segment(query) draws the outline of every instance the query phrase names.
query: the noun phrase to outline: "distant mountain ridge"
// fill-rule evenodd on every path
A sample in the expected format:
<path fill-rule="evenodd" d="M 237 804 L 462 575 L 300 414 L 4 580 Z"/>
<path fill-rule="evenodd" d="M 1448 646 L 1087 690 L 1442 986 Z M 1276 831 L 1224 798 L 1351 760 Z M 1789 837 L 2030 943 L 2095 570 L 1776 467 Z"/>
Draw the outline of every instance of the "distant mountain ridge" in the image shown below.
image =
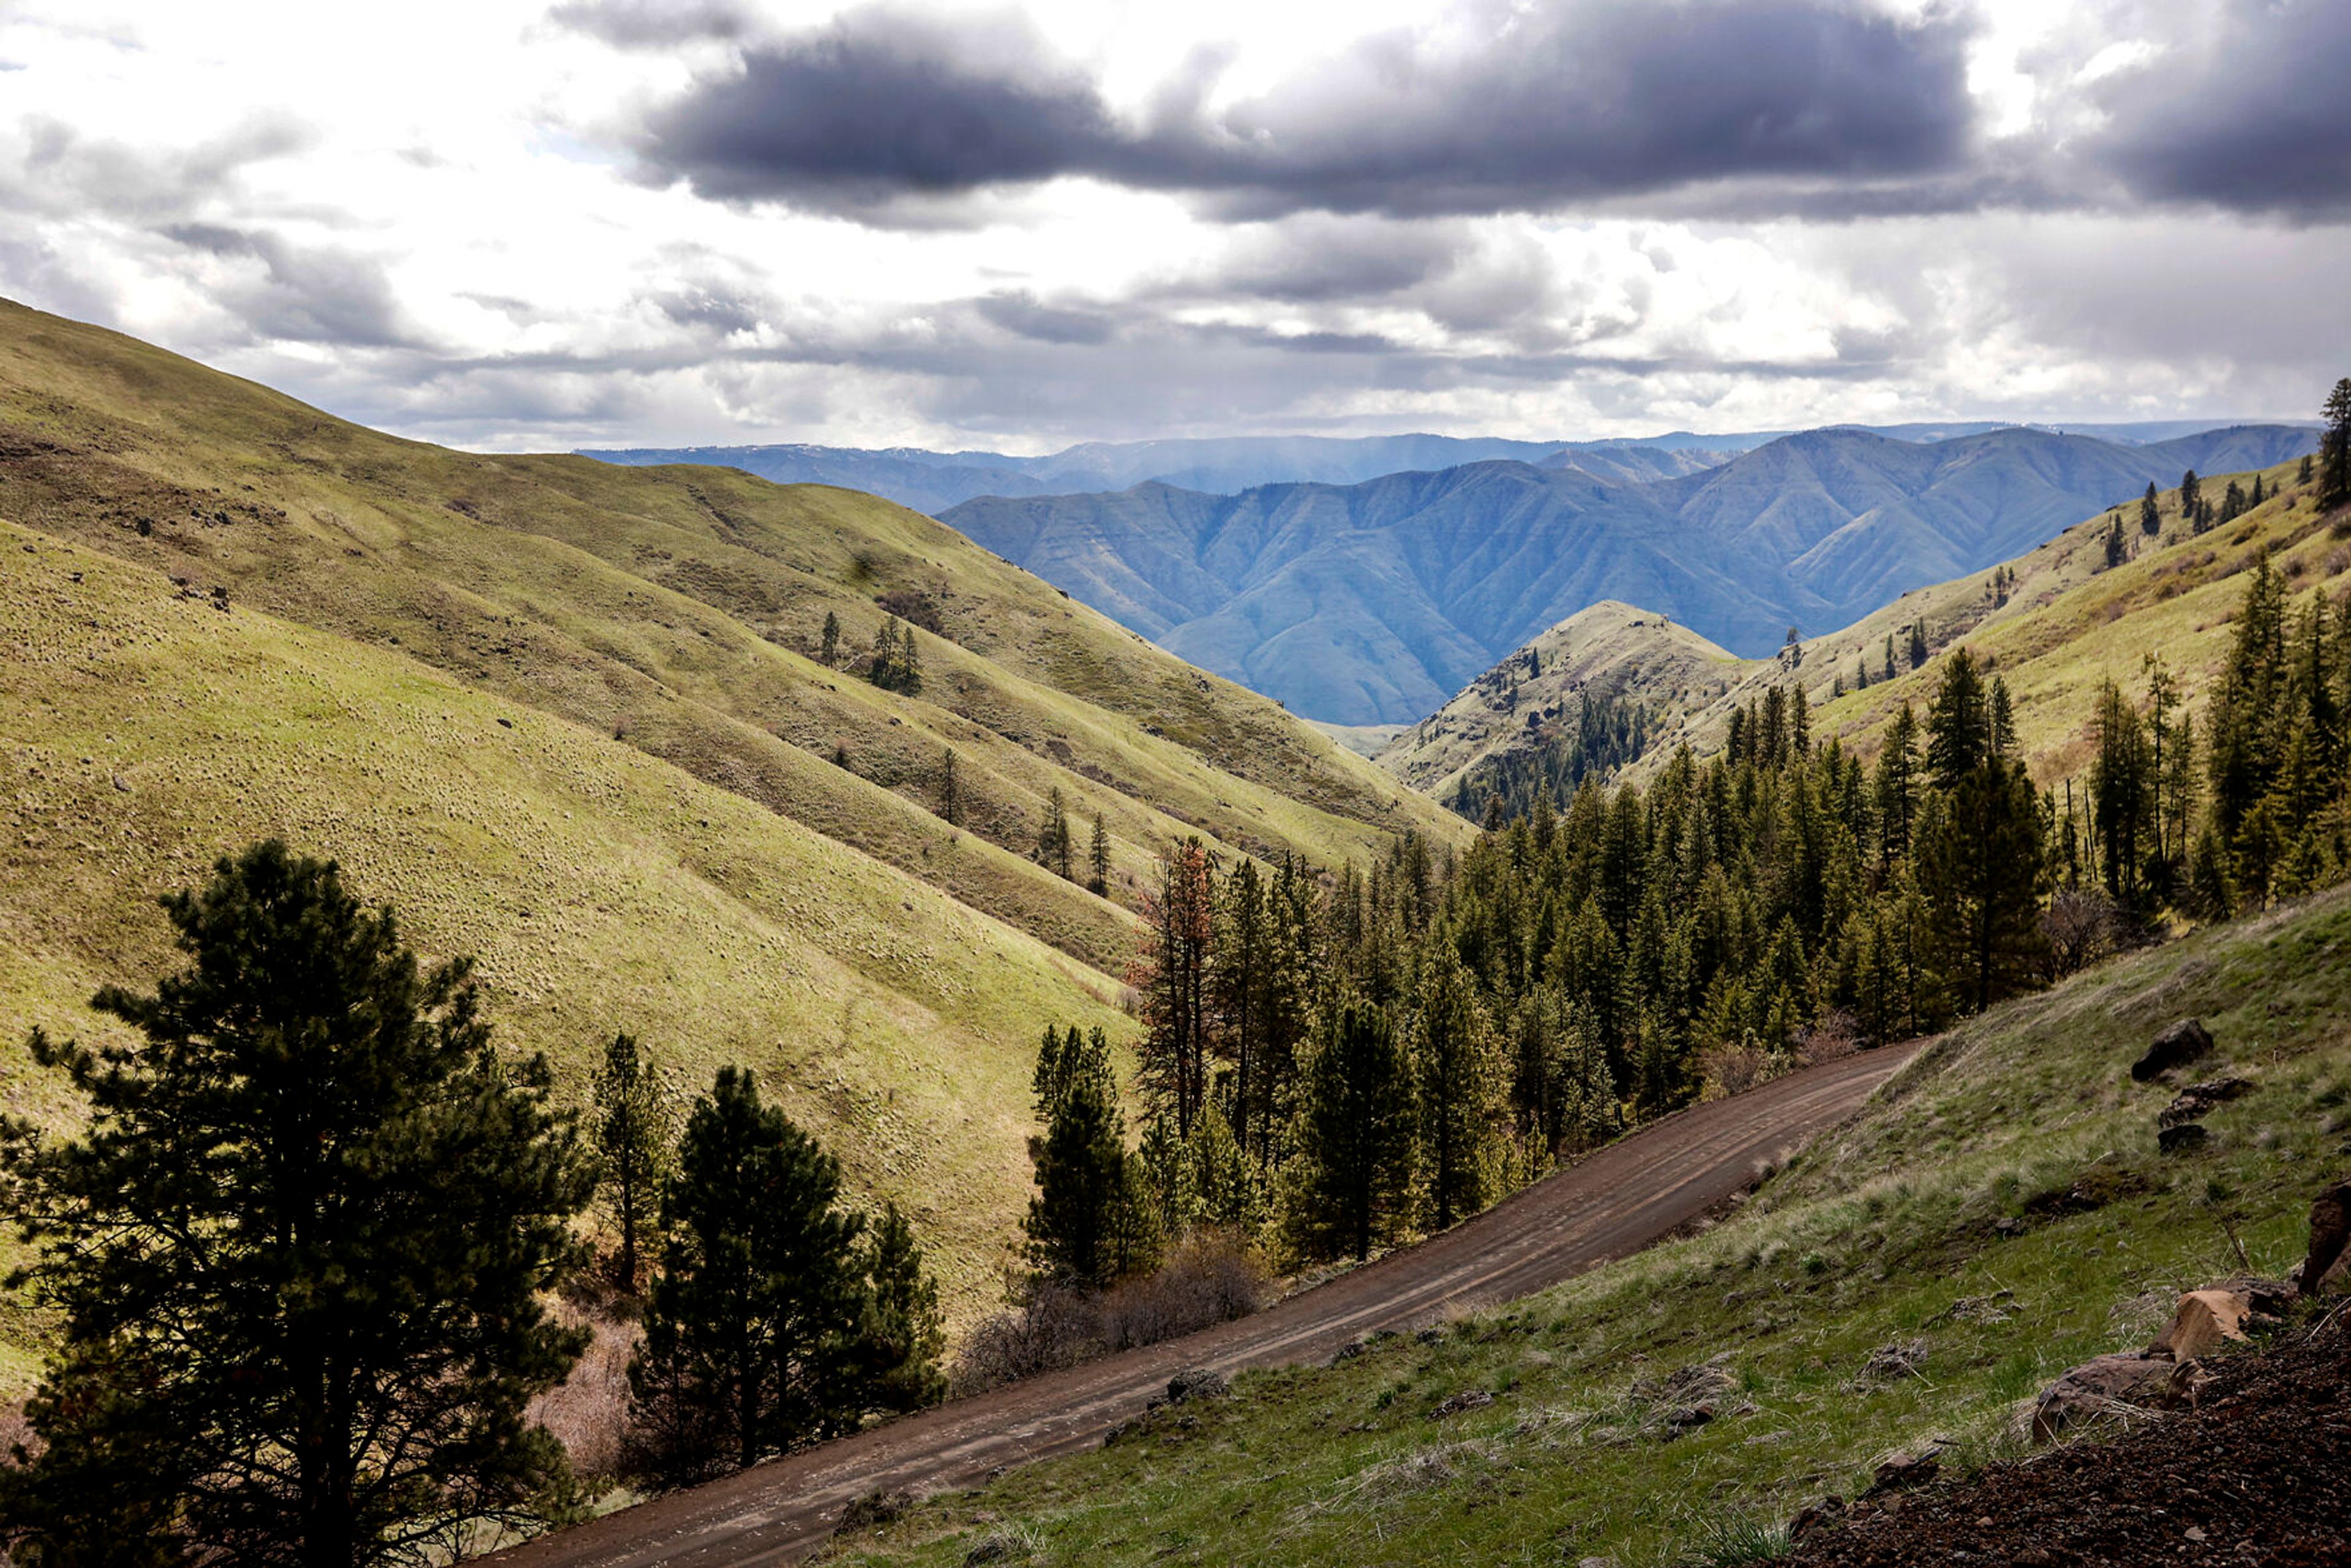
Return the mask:
<path fill-rule="evenodd" d="M 1713 435 L 1677 431 L 1649 437 L 1541 441 L 1409 434 L 1374 437 L 1256 436 L 1085 443 L 1043 455 L 899 447 L 872 449 L 796 444 L 583 450 L 580 455 L 630 467 L 695 463 L 735 467 L 778 483 L 820 483 L 862 490 L 933 515 L 971 498 L 1121 490 L 1152 480 L 1216 495 L 1279 483 L 1357 484 L 1397 472 L 1439 470 L 1483 461 L 1516 460 L 1545 467 L 1575 467 L 1606 481 L 1627 483 L 1696 472 L 1799 431 L 1773 430 Z M 2034 426 L 2135 445 L 2247 421 L 2217 420 L 2116 424 Z M 1904 441 L 1938 441 L 2021 426 L 1980 421 L 1851 427 Z"/>
<path fill-rule="evenodd" d="M 1614 599 L 1659 612 L 1740 655 L 1768 654 L 1792 624 L 1811 635 L 1852 622 L 1910 589 L 1963 575 L 2019 554 L 2075 522 L 2193 469 L 2220 473 L 2271 466 L 2313 449 L 2314 433 L 2297 425 L 2240 425 L 2140 444 L 2012 425 L 1922 444 L 1850 426 L 1791 434 L 1698 471 L 1636 481 L 1604 480 L 1581 468 L 1499 460 L 1346 484 L 1280 483 L 1224 496 L 1154 481 L 1111 493 L 975 498 L 941 513 L 943 521 L 1193 662 L 1279 698 L 1308 717 L 1341 724 L 1406 723 L 1434 711 L 1510 650 L 1586 606 Z"/>

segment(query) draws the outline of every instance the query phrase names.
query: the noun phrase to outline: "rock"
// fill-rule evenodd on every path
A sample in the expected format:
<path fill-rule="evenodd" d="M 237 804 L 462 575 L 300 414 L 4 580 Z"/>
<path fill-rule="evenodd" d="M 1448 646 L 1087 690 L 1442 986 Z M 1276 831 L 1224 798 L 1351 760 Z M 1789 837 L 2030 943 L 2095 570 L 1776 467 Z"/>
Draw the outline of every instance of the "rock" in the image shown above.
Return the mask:
<path fill-rule="evenodd" d="M 2200 1358 L 2226 1341 L 2245 1342 L 2244 1323 L 2252 1313 L 2252 1298 L 2247 1293 L 2218 1289 L 2206 1289 L 2181 1294 L 2171 1324 L 2147 1347 L 2148 1355 L 2167 1355 L 2180 1361 Z"/>
<path fill-rule="evenodd" d="M 1665 1417 L 1665 1441 L 1671 1441 L 1715 1420 L 1715 1407 L 1710 1403 L 1701 1402 L 1670 1410 Z"/>
<path fill-rule="evenodd" d="M 2160 1032 L 2146 1052 L 2130 1069 L 2132 1080 L 2144 1082 L 2210 1054 L 2214 1047 L 2213 1040 L 2199 1019 L 2189 1019 L 2175 1021 Z"/>
<path fill-rule="evenodd" d="M 2201 1120 L 2210 1111 L 2241 1095 L 2252 1088 L 2251 1081 L 2238 1076 L 2224 1077 L 2191 1085 L 2183 1091 L 2158 1114 L 2158 1124 L 2160 1129 Z"/>
<path fill-rule="evenodd" d="M 875 1489 L 854 1499 L 846 1506 L 837 1529 L 841 1531 L 853 1531 L 888 1524 L 902 1517 L 914 1507 L 917 1500 L 912 1492 L 902 1489 Z"/>
<path fill-rule="evenodd" d="M 1875 1351 L 1865 1361 L 1855 1381 L 1861 1386 L 1870 1386 L 1897 1381 L 1907 1376 L 1917 1375 L 1927 1354 L 1927 1346 L 1924 1340 L 1913 1340 L 1890 1343 Z"/>
<path fill-rule="evenodd" d="M 1332 1355 L 1329 1364 L 1334 1366 L 1363 1355 L 1368 1347 L 1366 1342 L 1361 1339 L 1352 1340 L 1339 1347 Z"/>
<path fill-rule="evenodd" d="M 1838 1494 L 1829 1494 L 1818 1504 L 1808 1507 L 1799 1512 L 1790 1523 L 1788 1533 L 1791 1541 L 1801 1540 L 1817 1529 L 1841 1521 L 1846 1512 L 1846 1501 Z"/>
<path fill-rule="evenodd" d="M 2344 1258 L 2351 1252 L 2351 1180 L 2339 1181 L 2321 1193 L 2311 1207 L 2309 1249 L 2301 1269 L 2299 1287 L 2311 1295 L 2324 1294 L 2330 1274 L 2339 1274 Z"/>
<path fill-rule="evenodd" d="M 1495 1398 L 1493 1393 L 1481 1389 L 1473 1389 L 1460 1392 L 1447 1397 L 1432 1409 L 1429 1420 L 1442 1420 L 1457 1415 L 1491 1406 Z"/>
<path fill-rule="evenodd" d="M 2166 1410 L 2185 1407 L 2199 1381 L 2200 1369 L 2196 1363 L 2139 1352 L 2100 1356 L 2068 1371 L 2039 1396 L 2033 1409 L 2031 1430 L 2035 1442 L 2049 1442 L 2069 1428 L 2121 1407 Z"/>
<path fill-rule="evenodd" d="M 1910 1490 L 1932 1482 L 1940 1472 L 1938 1451 L 1931 1448 L 1918 1454 L 1897 1453 L 1877 1466 L 1874 1472 L 1872 1487 L 1864 1494 L 1865 1498 L 1876 1498 L 1895 1491 Z"/>
<path fill-rule="evenodd" d="M 2191 1154 L 2204 1149 L 2210 1144 L 2210 1134 L 2200 1123 L 2188 1123 L 2158 1129 L 2158 1151 L 2168 1155 Z"/>
<path fill-rule="evenodd" d="M 1170 1404 L 1181 1404 L 1190 1400 L 1224 1397 L 1229 1391 L 1229 1381 L 1224 1374 L 1208 1368 L 1190 1368 L 1178 1372 L 1167 1384 L 1166 1401 Z"/>

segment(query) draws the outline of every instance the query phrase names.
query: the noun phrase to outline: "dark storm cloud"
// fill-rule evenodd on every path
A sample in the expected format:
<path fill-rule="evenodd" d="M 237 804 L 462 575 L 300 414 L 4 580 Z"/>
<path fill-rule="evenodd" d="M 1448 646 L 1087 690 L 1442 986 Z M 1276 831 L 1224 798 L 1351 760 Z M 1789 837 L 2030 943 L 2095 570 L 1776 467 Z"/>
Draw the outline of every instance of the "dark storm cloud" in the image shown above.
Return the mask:
<path fill-rule="evenodd" d="M 257 340 L 308 342 L 357 348 L 391 348 L 414 342 L 387 277 L 375 259 L 341 251 L 298 246 L 266 231 L 191 223 L 166 225 L 157 232 L 183 247 L 235 264 L 232 277 L 214 291 L 215 300 L 239 319 Z"/>
<path fill-rule="evenodd" d="M 2173 50 L 2152 66 L 2102 84 L 2110 123 L 2093 142 L 2091 154 L 2144 201 L 2204 204 L 2312 222 L 2351 217 L 2351 7 L 2334 0 L 2230 0 L 2210 48 Z"/>
<path fill-rule="evenodd" d="M 1797 209 L 1809 185 L 1932 179 L 1965 164 L 1972 131 L 1963 58 L 1970 25 L 1949 15 L 1902 21 L 1842 0 L 1666 0 L 1636 5 L 1568 0 L 1531 11 L 1488 5 L 1490 41 L 1465 53 L 1402 31 L 1364 39 L 1262 96 L 1209 114 L 1200 107 L 1217 61 L 1196 56 L 1137 121 L 1114 113 L 1093 83 L 1014 16 L 943 20 L 878 6 L 849 13 L 814 32 L 743 47 L 738 68 L 705 78 L 651 116 L 637 148 L 652 178 L 683 180 L 709 197 L 866 213 L 908 197 L 938 199 L 1071 174 L 1196 195 L 1227 218 L 1318 210 L 1421 215 L 1532 210 L 1709 183 L 1782 183 Z"/>
<path fill-rule="evenodd" d="M 726 0 L 572 0 L 551 8 L 548 19 L 559 26 L 583 32 L 622 48 L 661 48 L 695 38 L 729 40 L 744 37 L 750 27 L 741 8 Z"/>

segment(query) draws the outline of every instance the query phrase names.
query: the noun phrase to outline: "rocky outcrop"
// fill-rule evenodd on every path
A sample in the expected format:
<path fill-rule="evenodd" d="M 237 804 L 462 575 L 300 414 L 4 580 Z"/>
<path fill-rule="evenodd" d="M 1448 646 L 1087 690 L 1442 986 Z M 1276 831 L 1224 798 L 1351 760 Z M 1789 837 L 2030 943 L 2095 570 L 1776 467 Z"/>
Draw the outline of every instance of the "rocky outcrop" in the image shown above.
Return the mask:
<path fill-rule="evenodd" d="M 2308 1253 L 2298 1270 L 2295 1281 L 2299 1291 L 2312 1297 L 2351 1292 L 2351 1179 L 2337 1182 L 2320 1194 L 2312 1206 Z"/>
<path fill-rule="evenodd" d="M 1165 1404 L 1179 1405 L 1193 1400 L 1220 1398 L 1229 1393 L 1229 1381 L 1224 1374 L 1209 1368 L 1189 1368 L 1178 1372 L 1169 1382 L 1166 1388 Z"/>
<path fill-rule="evenodd" d="M 2291 1301 L 2291 1289 L 2281 1281 L 2242 1278 L 2227 1281 L 2180 1295 L 2172 1322 L 2145 1353 L 2189 1362 L 2208 1354 L 2226 1342 L 2245 1342 L 2248 1329 L 2268 1327 L 2278 1322 Z"/>
<path fill-rule="evenodd" d="M 2199 1019 L 2186 1019 L 2176 1021 L 2161 1031 L 2143 1056 L 2130 1069 L 2133 1081 L 2145 1082 L 2210 1055 L 2214 1048 L 2213 1039 Z"/>
<path fill-rule="evenodd" d="M 2037 1398 L 2030 1425 L 2033 1440 L 2044 1443 L 2082 1424 L 2111 1414 L 2185 1408 L 2191 1403 L 2201 1370 L 2194 1361 L 2179 1361 L 2168 1354 L 2142 1352 L 2102 1355 L 2068 1371 Z"/>

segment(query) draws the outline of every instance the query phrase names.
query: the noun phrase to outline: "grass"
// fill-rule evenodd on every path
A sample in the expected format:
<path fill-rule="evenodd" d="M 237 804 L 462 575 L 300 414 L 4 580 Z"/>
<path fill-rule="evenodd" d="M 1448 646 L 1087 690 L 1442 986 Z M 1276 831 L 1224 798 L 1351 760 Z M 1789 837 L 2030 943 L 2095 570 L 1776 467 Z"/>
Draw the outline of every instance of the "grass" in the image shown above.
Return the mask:
<path fill-rule="evenodd" d="M 2238 1271 L 2231 1227 L 2258 1270 L 2277 1274 L 2301 1255 L 2308 1200 L 2351 1156 L 2351 893 L 2340 892 L 2105 966 L 1957 1029 L 1721 1223 L 1515 1304 L 1456 1321 L 1434 1343 L 1395 1335 L 1338 1365 L 1245 1374 L 1230 1400 L 1196 1406 L 1102 1451 L 1011 1472 L 981 1491 L 940 1497 L 885 1531 L 836 1542 L 831 1561 L 864 1565 L 956 1563 L 987 1530 L 1026 1529 L 1039 1563 L 1561 1563 L 1603 1554 L 1630 1568 L 1770 1560 L 1793 1511 L 1830 1491 L 1854 1496 L 1889 1454 L 1942 1438 L 1947 1473 L 2022 1450 L 2019 1404 L 2080 1359 L 2145 1343 L 2168 1318 L 2175 1292 Z M 2200 1014 L 2220 1042 L 2210 1070 L 2245 1072 L 2258 1088 L 2211 1116 L 2212 1150 L 2183 1160 L 2156 1155 L 2154 1117 L 2171 1092 L 2129 1082 L 2127 1065 L 2163 1022 Z M 1666 1417 L 1697 1379 L 1716 1383 L 1716 1418 L 1668 1441 Z M 1431 1414 L 1451 1394 L 1494 1392 L 1492 1405 L 1439 1421 Z"/>
<path fill-rule="evenodd" d="M 118 335 L 0 303 L 0 514 L 371 647 L 393 647 L 467 684 L 614 737 L 923 879 L 1098 967 L 1122 967 L 1133 941 L 1124 914 L 1168 840 L 1198 831 L 1227 853 L 1298 852 L 1322 864 L 1365 858 L 1409 826 L 1458 843 L 1467 827 L 1262 697 L 1191 668 L 928 518 L 874 498 L 823 486 L 777 486 L 727 468 L 622 469 L 576 457 L 480 457 L 381 435 Z M 924 637 L 925 696 L 903 699 L 811 660 L 825 615 L 839 615 L 850 652 L 869 647 L 892 594 L 925 598 L 944 635 Z M 1029 859 L 1053 789 L 1083 829 L 1100 813 L 1112 838 L 1114 903 L 1094 898 Z M 941 757 L 955 748 L 968 830 L 959 833 L 932 815 Z"/>
<path fill-rule="evenodd" d="M 63 1124 L 76 1111 L 22 1051 L 30 1025 L 93 1036 L 111 1028 L 81 1006 L 101 982 L 148 982 L 173 961 L 155 894 L 203 880 L 214 858 L 268 832 L 342 862 L 363 897 L 393 902 L 423 952 L 478 955 L 495 1026 L 507 1043 L 548 1051 L 577 1089 L 600 1042 L 620 1028 L 644 1037 L 692 1083 L 728 1061 L 753 1065 L 790 1110 L 841 1155 L 863 1191 L 898 1199 L 937 1250 L 958 1317 L 987 1305 L 1001 1244 L 1026 1197 L 1029 1081 L 1035 1037 L 1049 1021 L 1123 1028 L 1115 979 L 898 870 L 625 745 L 453 680 L 412 660 L 178 591 L 161 574 L 0 522 L 0 1093 L 12 1110 Z M 960 855 L 998 853 L 965 839 Z"/>

